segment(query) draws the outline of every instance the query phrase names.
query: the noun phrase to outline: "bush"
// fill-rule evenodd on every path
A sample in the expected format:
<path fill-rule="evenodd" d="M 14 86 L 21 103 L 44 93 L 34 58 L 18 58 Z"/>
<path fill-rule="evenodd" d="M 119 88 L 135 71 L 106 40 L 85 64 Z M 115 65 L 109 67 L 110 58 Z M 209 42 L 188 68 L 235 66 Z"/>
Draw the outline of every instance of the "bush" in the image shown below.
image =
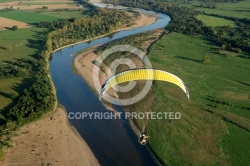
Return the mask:
<path fill-rule="evenodd" d="M 47 6 L 43 6 L 42 9 L 48 9 L 48 7 Z"/>
<path fill-rule="evenodd" d="M 11 29 L 15 31 L 19 28 L 17 27 L 19 26 L 15 25 L 14 26 L 13 25 Z"/>
<path fill-rule="evenodd" d="M 204 55 L 202 59 L 202 62 L 205 63 L 210 63 L 210 57 L 208 55 Z"/>

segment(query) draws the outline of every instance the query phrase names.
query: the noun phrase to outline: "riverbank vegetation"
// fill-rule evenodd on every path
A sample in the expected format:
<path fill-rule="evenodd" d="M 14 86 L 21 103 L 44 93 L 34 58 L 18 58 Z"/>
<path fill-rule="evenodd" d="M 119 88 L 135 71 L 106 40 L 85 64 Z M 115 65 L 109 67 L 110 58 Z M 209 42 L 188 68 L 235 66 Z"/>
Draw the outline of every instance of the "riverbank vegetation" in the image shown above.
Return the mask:
<path fill-rule="evenodd" d="M 0 51 L 1 59 L 0 73 L 1 87 L 1 96 L 5 102 L 1 102 L 0 121 L 0 149 L 5 146 L 10 146 L 10 133 L 17 128 L 40 117 L 48 112 L 55 110 L 56 99 L 55 92 L 50 78 L 48 65 L 51 54 L 57 48 L 83 40 L 113 32 L 131 21 L 131 17 L 123 11 L 120 11 L 112 9 L 100 9 L 88 4 L 85 5 L 89 10 L 83 18 L 72 18 L 65 20 L 60 20 L 54 17 L 53 21 L 39 22 L 43 20 L 41 19 L 34 20 L 37 15 L 25 21 L 28 23 L 32 23 L 40 28 L 20 29 L 15 31 L 9 30 L 0 32 L 1 36 L 1 53 Z M 47 17 L 50 18 L 52 17 L 43 15 L 43 18 Z M 14 18 L 16 16 L 10 15 L 9 16 Z"/>
<path fill-rule="evenodd" d="M 250 162 L 247 156 L 250 154 L 248 141 L 250 138 L 249 90 L 249 84 L 250 80 L 248 72 L 250 68 L 249 59 L 250 43 L 249 38 L 250 22 L 249 17 L 236 17 L 232 14 L 235 13 L 233 5 L 241 6 L 241 2 L 237 3 L 215 3 L 222 8 L 223 5 L 233 7 L 227 10 L 229 14 L 225 13 L 216 12 L 216 7 L 208 10 L 194 10 L 192 7 L 193 2 L 189 1 L 191 5 L 186 3 L 155 1 L 141 1 L 106 0 L 106 2 L 120 4 L 133 7 L 134 6 L 165 13 L 171 15 L 172 21 L 167 25 L 165 35 L 150 48 L 148 56 L 153 64 L 154 68 L 168 71 L 177 75 L 184 80 L 190 92 L 191 100 L 187 101 L 184 95 L 174 86 L 161 82 L 154 82 L 152 94 L 153 93 L 152 97 L 147 96 L 142 103 L 153 103 L 151 107 L 151 111 L 158 112 L 181 112 L 182 116 L 181 120 L 150 120 L 147 130 L 150 136 L 149 143 L 153 150 L 165 164 L 170 165 L 236 165 L 234 164 L 246 165 Z M 222 25 L 215 23 L 211 25 L 205 17 L 214 17 L 224 21 Z M 130 107 L 131 111 L 140 111 L 145 110 L 141 103 Z M 250 1 L 242 1 L 244 4 Z M 197 18 L 204 16 L 199 20 Z"/>

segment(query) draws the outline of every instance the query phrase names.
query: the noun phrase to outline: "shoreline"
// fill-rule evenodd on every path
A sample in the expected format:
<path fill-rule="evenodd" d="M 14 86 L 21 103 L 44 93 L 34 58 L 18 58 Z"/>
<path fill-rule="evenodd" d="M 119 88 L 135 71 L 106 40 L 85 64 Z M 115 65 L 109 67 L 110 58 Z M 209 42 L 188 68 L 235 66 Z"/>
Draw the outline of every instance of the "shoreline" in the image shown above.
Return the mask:
<path fill-rule="evenodd" d="M 61 107 L 57 107 L 57 109 L 38 120 L 30 123 L 21 127 L 17 132 L 17 136 L 13 136 L 13 147 L 6 150 L 6 154 L 3 160 L 0 161 L 0 165 L 6 166 L 23 165 L 27 166 L 40 165 L 68 165 L 89 165 L 96 166 L 100 165 L 93 153 L 87 144 L 82 138 L 76 130 L 70 123 L 68 119 L 66 110 Z"/>
<path fill-rule="evenodd" d="M 88 48 L 83 51 L 79 51 L 75 57 L 74 58 L 73 63 L 73 67 L 80 77 L 82 77 L 95 94 L 97 93 L 92 78 L 93 71 L 92 70 L 94 65 L 92 62 L 99 56 L 94 53 L 94 52 L 98 46 L 102 45 L 101 43 L 100 45 L 96 45 Z M 157 35 L 157 39 L 153 40 L 145 40 L 145 46 L 144 44 L 143 49 L 146 53 L 148 50 L 154 42 L 161 38 L 162 34 L 164 34 L 164 29 L 156 29 L 158 30 L 153 30 Z M 152 149 L 150 145 L 147 145 L 146 147 L 154 159 L 156 163 L 160 165 L 163 163 L 162 161 L 155 153 Z M 106 73 L 108 73 L 108 68 L 105 64 L 103 67 L 104 73 L 101 69 L 99 77 L 102 83 L 103 82 L 109 77 Z M 129 119 L 129 123 L 132 129 L 136 136 L 137 135 L 142 131 L 138 128 L 131 119 Z M 111 111 L 115 111 L 117 110 L 113 109 L 111 105 L 104 100 L 102 102 L 105 107 L 109 110 Z M 109 89 L 109 94 L 114 96 L 118 96 L 118 95 L 113 89 Z M 138 65 L 142 65 L 137 60 L 136 64 Z"/>
<path fill-rule="evenodd" d="M 94 40 L 100 38 L 104 37 L 117 32 L 124 30 L 130 30 L 136 28 L 137 28 L 148 25 L 153 24 L 158 18 L 155 16 L 157 15 L 149 16 L 154 18 L 154 21 L 149 23 L 149 24 L 138 25 L 138 21 L 140 21 L 142 19 L 146 19 L 149 17 L 144 14 L 142 14 L 140 13 L 141 18 L 138 20 L 133 21 L 132 23 L 137 23 L 137 24 L 127 27 L 122 27 L 114 31 L 107 34 L 97 36 L 93 38 L 84 40 L 78 42 L 63 46 L 52 51 L 52 53 L 56 52 L 64 48 L 70 47 L 78 44 Z"/>

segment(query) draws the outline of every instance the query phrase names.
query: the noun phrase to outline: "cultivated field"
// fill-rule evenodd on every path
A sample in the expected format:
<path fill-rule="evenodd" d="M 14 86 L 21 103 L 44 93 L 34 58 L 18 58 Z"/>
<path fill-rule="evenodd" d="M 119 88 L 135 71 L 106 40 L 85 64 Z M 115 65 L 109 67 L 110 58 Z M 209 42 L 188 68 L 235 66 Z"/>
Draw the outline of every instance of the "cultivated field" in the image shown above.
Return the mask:
<path fill-rule="evenodd" d="M 5 17 L 0 17 L 0 23 L 1 21 L 0 27 L 0 31 L 3 30 L 5 30 L 12 27 L 12 26 L 17 25 L 19 29 L 20 28 L 31 28 L 32 26 L 23 22 L 17 21 L 11 19 L 3 18 Z"/>
<path fill-rule="evenodd" d="M 40 9 L 44 8 L 45 11 L 44 5 L 46 7 L 48 7 L 48 9 L 78 9 L 82 7 L 78 5 L 71 0 L 35 0 L 31 1 L 27 0 L 23 0 L 21 1 L 11 1 L 1 2 L 0 5 L 0 9 L 10 8 L 22 10 L 29 10 Z"/>
<path fill-rule="evenodd" d="M 30 26 L 26 24 L 31 24 L 33 25 L 38 23 L 42 21 L 48 21 L 61 19 L 65 19 L 82 17 L 84 14 L 85 9 L 81 5 L 77 5 L 76 3 L 71 0 L 47 0 L 33 1 L 25 0 L 23 1 L 12 1 L 0 2 L 0 20 L 1 24 L 0 26 L 0 30 L 4 30 L 13 26 L 16 25 L 20 28 L 26 28 L 30 27 Z M 19 21 L 20 22 L 15 22 L 15 21 Z"/>

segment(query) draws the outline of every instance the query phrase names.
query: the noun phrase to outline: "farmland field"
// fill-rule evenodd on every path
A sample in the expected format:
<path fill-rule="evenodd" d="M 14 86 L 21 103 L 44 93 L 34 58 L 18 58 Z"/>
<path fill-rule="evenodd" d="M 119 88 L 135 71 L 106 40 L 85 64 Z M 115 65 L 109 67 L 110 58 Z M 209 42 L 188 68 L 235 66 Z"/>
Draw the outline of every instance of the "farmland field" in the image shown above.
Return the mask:
<path fill-rule="evenodd" d="M 83 11 L 84 10 L 50 10 L 46 11 L 42 10 L 44 11 L 39 10 L 38 12 L 37 10 L 35 11 L 34 12 L 44 15 L 56 17 L 63 19 L 76 18 L 82 17 L 84 16 Z"/>
<path fill-rule="evenodd" d="M 205 26 L 213 26 L 211 27 L 218 26 L 229 26 L 233 27 L 235 26 L 235 22 L 233 22 L 233 21 L 218 17 L 205 15 L 198 15 L 197 18 L 198 19 L 202 21 L 207 25 Z"/>
<path fill-rule="evenodd" d="M 250 12 L 249 8 L 250 4 L 250 0 L 243 0 L 245 1 L 241 1 L 238 3 L 216 3 L 214 9 L 210 8 L 205 8 L 200 6 L 205 4 L 203 3 L 205 2 L 201 2 L 195 1 L 193 3 L 189 4 L 181 4 L 184 6 L 191 7 L 198 11 L 203 11 L 208 14 L 218 14 L 224 16 L 234 17 L 241 18 L 250 18 Z"/>
<path fill-rule="evenodd" d="M 6 11 L 8 12 L 2 11 L 0 12 L 0 16 L 3 17 L 19 21 L 24 22 L 30 24 L 34 24 L 38 23 L 42 21 L 48 21 L 60 19 L 62 18 L 60 17 L 48 15 L 45 15 L 28 11 L 20 10 L 14 10 L 12 11 Z"/>
<path fill-rule="evenodd" d="M 12 8 L 14 9 L 23 10 L 27 10 L 42 9 L 42 8 L 46 10 L 47 9 L 79 9 L 82 7 L 78 5 L 72 0 L 63 0 L 65 1 L 57 0 L 32 0 L 34 1 L 26 0 L 21 1 L 13 0 L 4 0 L 0 2 L 0 9 Z"/>

